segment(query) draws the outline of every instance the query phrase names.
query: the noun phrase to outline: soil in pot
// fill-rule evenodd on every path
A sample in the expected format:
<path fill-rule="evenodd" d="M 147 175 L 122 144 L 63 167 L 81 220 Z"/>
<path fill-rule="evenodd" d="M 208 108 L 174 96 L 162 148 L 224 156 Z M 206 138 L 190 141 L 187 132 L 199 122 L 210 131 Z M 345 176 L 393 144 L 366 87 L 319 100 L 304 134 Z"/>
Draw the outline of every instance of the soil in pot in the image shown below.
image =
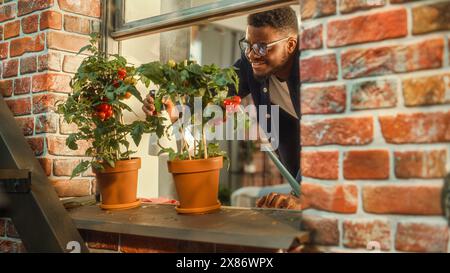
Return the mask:
<path fill-rule="evenodd" d="M 141 166 L 141 158 L 133 158 L 129 160 L 116 161 L 114 169 L 107 164 L 104 165 L 105 169 L 100 171 L 94 170 L 102 199 L 102 203 L 100 207 L 107 210 L 122 210 L 136 207 L 140 205 L 140 200 L 137 199 L 137 193 L 138 171 Z"/>
<path fill-rule="evenodd" d="M 180 204 L 176 209 L 178 213 L 187 214 L 199 214 L 208 213 L 220 209 L 221 204 L 218 200 L 219 182 L 219 176 L 220 170 L 223 166 L 223 157 L 211 157 L 213 158 L 194 160 L 178 160 L 168 161 L 168 168 L 173 176 Z"/>

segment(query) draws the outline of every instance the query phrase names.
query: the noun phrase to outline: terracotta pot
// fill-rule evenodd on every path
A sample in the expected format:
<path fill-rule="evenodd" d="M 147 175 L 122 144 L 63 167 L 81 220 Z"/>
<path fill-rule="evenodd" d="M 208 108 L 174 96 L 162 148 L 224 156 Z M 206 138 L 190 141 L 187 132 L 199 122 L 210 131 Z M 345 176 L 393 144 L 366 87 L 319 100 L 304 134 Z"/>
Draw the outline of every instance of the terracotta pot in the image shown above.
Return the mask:
<path fill-rule="evenodd" d="M 141 166 L 141 158 L 131 158 L 133 159 L 119 161 L 115 163 L 115 168 L 110 167 L 108 164 L 104 164 L 105 169 L 100 171 L 93 169 L 96 176 L 98 185 L 102 199 L 102 203 L 100 207 L 103 209 L 112 210 L 119 210 L 133 208 L 140 205 L 140 200 L 137 199 L 137 193 L 138 171 Z"/>
<path fill-rule="evenodd" d="M 209 212 L 220 209 L 221 204 L 218 200 L 219 180 L 219 172 L 223 165 L 223 157 L 213 157 L 213 158 L 194 160 L 180 160 L 168 161 L 168 170 L 172 173 L 180 204 L 176 209 L 178 213 L 189 214 L 200 214 Z"/>

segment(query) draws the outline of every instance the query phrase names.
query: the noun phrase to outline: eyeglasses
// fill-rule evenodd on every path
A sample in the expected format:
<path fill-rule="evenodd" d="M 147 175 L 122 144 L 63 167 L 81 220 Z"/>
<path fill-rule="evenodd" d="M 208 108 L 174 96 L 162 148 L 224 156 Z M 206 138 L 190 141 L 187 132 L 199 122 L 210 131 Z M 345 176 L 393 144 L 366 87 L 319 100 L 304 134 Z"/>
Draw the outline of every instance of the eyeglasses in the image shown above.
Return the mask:
<path fill-rule="evenodd" d="M 254 50 L 253 51 L 256 55 L 261 56 L 263 57 L 267 55 L 268 51 L 269 48 L 277 44 L 290 38 L 291 37 L 287 37 L 270 43 L 257 43 L 251 44 L 243 38 L 239 41 L 239 45 L 241 50 L 247 55 L 250 53 L 250 50 Z"/>

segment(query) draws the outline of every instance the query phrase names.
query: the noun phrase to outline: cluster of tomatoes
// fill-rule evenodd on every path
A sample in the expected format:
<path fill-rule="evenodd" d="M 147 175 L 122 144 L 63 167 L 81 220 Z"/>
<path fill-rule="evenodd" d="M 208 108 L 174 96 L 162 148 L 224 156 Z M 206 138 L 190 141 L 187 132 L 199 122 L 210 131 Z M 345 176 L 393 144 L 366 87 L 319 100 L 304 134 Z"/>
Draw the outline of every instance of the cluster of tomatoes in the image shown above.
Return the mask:
<path fill-rule="evenodd" d="M 117 73 L 117 76 L 118 80 L 114 80 L 113 82 L 113 86 L 116 88 L 119 88 L 121 84 L 120 85 L 120 81 L 124 81 L 127 84 L 135 84 L 135 79 L 132 77 L 127 77 L 127 72 L 125 68 L 120 68 Z M 125 94 L 120 97 L 120 99 L 128 99 L 132 96 L 131 92 L 126 92 Z"/>
<path fill-rule="evenodd" d="M 230 105 L 232 110 L 236 111 L 238 108 L 241 102 L 241 98 L 238 96 L 233 96 L 232 98 L 226 99 L 223 101 L 224 105 L 227 110 L 230 110 Z"/>
<path fill-rule="evenodd" d="M 103 121 L 106 120 L 107 120 L 113 116 L 113 112 L 112 105 L 107 103 L 108 102 L 103 102 L 96 107 L 96 114 L 99 119 Z M 104 101 L 107 101 L 105 98 Z"/>

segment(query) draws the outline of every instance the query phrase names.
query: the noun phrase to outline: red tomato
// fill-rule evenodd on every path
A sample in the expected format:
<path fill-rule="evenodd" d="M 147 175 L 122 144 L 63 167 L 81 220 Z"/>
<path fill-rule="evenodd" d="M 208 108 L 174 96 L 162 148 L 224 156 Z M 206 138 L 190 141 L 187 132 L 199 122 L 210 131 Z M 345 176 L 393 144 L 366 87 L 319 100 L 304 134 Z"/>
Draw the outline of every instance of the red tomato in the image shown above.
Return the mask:
<path fill-rule="evenodd" d="M 112 106 L 111 105 L 106 103 L 103 103 L 97 106 L 97 110 L 100 112 L 107 112 L 108 110 L 112 108 Z"/>
<path fill-rule="evenodd" d="M 124 96 L 125 99 L 128 99 L 132 96 L 131 92 L 126 92 Z"/>
<path fill-rule="evenodd" d="M 120 86 L 120 82 L 116 80 L 113 81 L 113 85 L 115 88 L 119 88 Z"/>
<path fill-rule="evenodd" d="M 114 110 L 110 109 L 109 110 L 105 112 L 106 116 L 106 119 L 108 119 L 113 115 L 113 111 Z"/>
<path fill-rule="evenodd" d="M 97 112 L 97 116 L 103 121 L 106 117 L 106 116 L 105 112 Z"/>
<path fill-rule="evenodd" d="M 241 103 L 241 98 L 238 96 L 234 96 L 233 98 L 233 102 L 238 105 Z"/>
<path fill-rule="evenodd" d="M 117 73 L 119 79 L 124 80 L 127 75 L 126 69 L 124 68 L 120 68 Z"/>

